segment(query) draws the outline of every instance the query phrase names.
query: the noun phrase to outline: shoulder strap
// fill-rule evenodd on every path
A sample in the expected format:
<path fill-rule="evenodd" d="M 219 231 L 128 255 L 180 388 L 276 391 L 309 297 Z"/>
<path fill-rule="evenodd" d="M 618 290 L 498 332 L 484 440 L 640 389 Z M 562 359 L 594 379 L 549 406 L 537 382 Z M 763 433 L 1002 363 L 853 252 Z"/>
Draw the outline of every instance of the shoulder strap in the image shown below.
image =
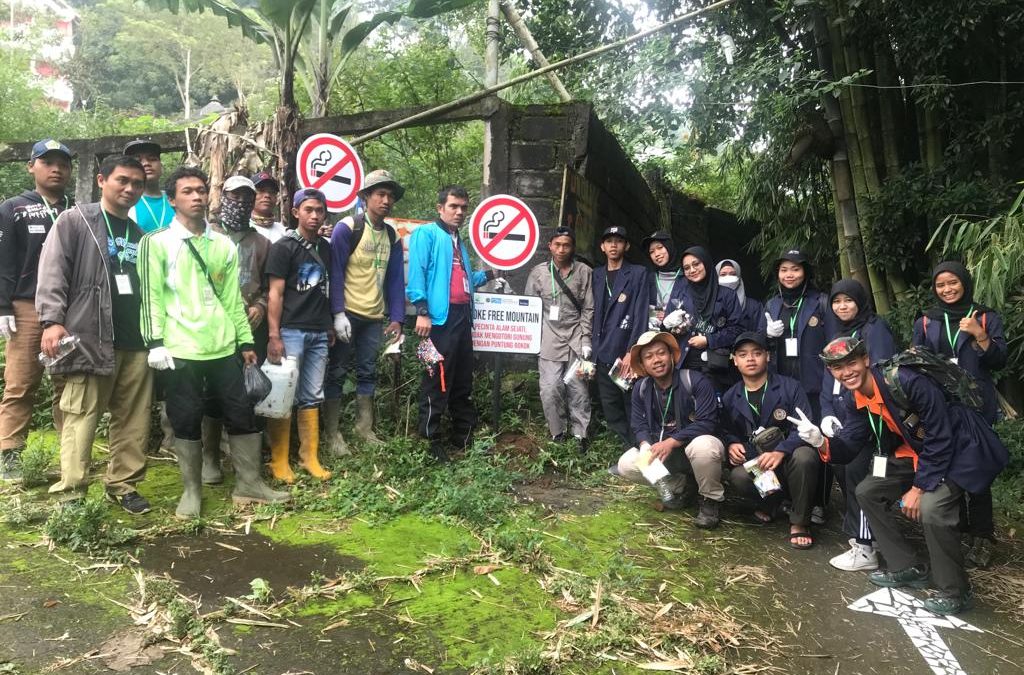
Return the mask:
<path fill-rule="evenodd" d="M 557 270 L 552 270 L 552 263 L 549 262 L 549 268 L 552 272 L 552 274 L 561 290 L 568 298 L 576 310 L 578 314 L 582 314 L 582 305 L 580 300 L 575 297 L 568 287 L 565 281 Z"/>
<path fill-rule="evenodd" d="M 691 395 L 692 389 L 691 374 L 689 370 L 684 368 L 682 371 L 680 380 L 681 380 L 683 390 L 687 396 Z"/>
<path fill-rule="evenodd" d="M 185 240 L 188 247 L 191 253 L 199 266 L 215 295 L 219 300 L 219 293 L 208 270 L 207 266 L 192 242 L 190 238 Z"/>
<path fill-rule="evenodd" d="M 365 213 L 358 213 L 353 218 L 353 224 L 351 229 L 352 233 L 350 239 L 350 254 L 354 251 L 360 242 L 365 229 Z"/>

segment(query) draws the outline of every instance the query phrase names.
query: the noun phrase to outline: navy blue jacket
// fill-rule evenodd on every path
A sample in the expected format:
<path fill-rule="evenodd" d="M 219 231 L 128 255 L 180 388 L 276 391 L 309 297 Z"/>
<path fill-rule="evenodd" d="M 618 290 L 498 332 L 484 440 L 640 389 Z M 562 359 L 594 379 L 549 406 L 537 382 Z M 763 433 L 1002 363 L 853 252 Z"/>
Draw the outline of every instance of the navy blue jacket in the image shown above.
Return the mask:
<path fill-rule="evenodd" d="M 592 333 L 592 345 L 594 358 L 598 363 L 609 364 L 622 357 L 648 328 L 649 292 L 646 268 L 626 262 L 618 271 L 609 293 L 607 282 L 607 266 L 600 266 L 593 270 L 592 285 L 594 296 L 594 315 Z"/>
<path fill-rule="evenodd" d="M 906 367 L 898 369 L 898 378 L 909 402 L 907 419 L 902 418 L 878 366 L 871 366 L 876 386 L 880 387 L 883 403 L 899 426 L 902 436 L 918 456 L 914 485 L 925 491 L 933 491 L 948 477 L 960 487 L 972 493 L 983 492 L 1008 463 L 1008 451 L 980 414 L 958 403 L 947 402 L 944 393 L 937 384 L 928 377 Z M 876 448 L 876 440 L 867 418 L 867 410 L 857 408 L 851 396 L 843 427 L 833 439 L 827 439 L 828 461 L 840 464 L 849 463 L 867 447 Z"/>
<path fill-rule="evenodd" d="M 675 430 L 664 438 L 672 438 L 682 443 L 683 448 L 698 436 L 715 434 L 718 417 L 718 402 L 715 390 L 710 380 L 696 370 L 677 370 L 673 374 L 672 389 L 673 393 L 672 404 L 676 426 Z M 645 442 L 652 444 L 662 441 L 662 406 L 656 392 L 657 385 L 651 376 L 640 378 L 633 387 L 631 401 L 631 426 L 638 444 Z M 687 373 L 690 380 L 689 395 L 683 395 L 686 389 L 683 379 Z"/>
<path fill-rule="evenodd" d="M 743 332 L 742 313 L 736 294 L 733 290 L 723 287 L 719 287 L 706 330 L 699 331 L 708 338 L 708 349 L 731 349 L 733 341 Z M 685 278 L 680 278 L 674 284 L 665 309 L 666 314 L 681 308 L 694 319 L 695 325 L 690 334 L 698 334 L 696 323 L 700 321 L 690 289 L 690 284 Z M 681 353 L 680 365 L 684 361 L 690 348 L 687 342 L 688 336 L 678 336 Z"/>
<path fill-rule="evenodd" d="M 760 427 L 777 426 L 787 437 L 774 449 L 789 455 L 797 448 L 808 444 L 800 439 L 795 426 L 785 418 L 796 417 L 796 407 L 807 413 L 809 409 L 808 399 L 804 391 L 794 379 L 781 375 L 769 375 L 759 415 L 755 415 L 744 394 L 745 384 L 742 380 L 727 390 L 722 399 L 721 427 L 725 434 L 724 439 L 727 445 L 734 443 L 744 443 L 747 460 L 758 457 L 758 452 L 749 441 L 752 432 Z"/>
<path fill-rule="evenodd" d="M 764 319 L 764 304 L 759 300 L 747 296 L 744 304 L 741 309 L 741 325 L 743 331 L 757 331 L 760 324 Z"/>
<path fill-rule="evenodd" d="M 795 325 L 798 342 L 799 382 L 809 397 L 817 397 L 821 390 L 824 368 L 820 355 L 827 341 L 827 335 L 834 334 L 835 330 L 830 330 L 833 320 L 826 295 L 816 290 L 810 290 L 805 296 Z M 774 355 L 768 366 L 771 372 L 777 372 L 777 364 L 785 353 L 784 337 L 768 339 Z M 782 298 L 776 295 L 766 303 L 765 309 L 775 320 L 781 316 Z M 762 312 L 758 325 L 758 331 L 764 334 L 767 328 L 767 322 Z"/>
<path fill-rule="evenodd" d="M 862 332 L 858 332 L 855 337 L 865 341 L 871 363 L 876 364 L 893 356 L 897 351 L 895 341 L 890 328 L 884 319 L 875 315 L 865 324 Z M 820 393 L 821 417 L 833 416 L 843 422 L 847 407 L 847 401 L 852 400 L 853 395 L 840 384 L 831 374 L 828 368 L 824 368 L 822 387 Z"/>
<path fill-rule="evenodd" d="M 982 352 L 973 337 L 968 333 L 961 331 L 955 342 L 955 354 L 961 367 L 978 381 L 984 398 L 982 413 L 989 425 L 996 422 L 998 411 L 998 401 L 994 382 L 991 373 L 1004 367 L 1007 361 L 1008 348 L 1000 315 L 992 310 L 979 314 L 976 318 L 983 326 L 990 339 L 988 350 Z M 914 326 L 912 344 L 925 346 L 938 354 L 948 354 L 949 344 L 944 324 L 922 316 L 917 319 Z M 949 327 L 955 332 L 959 325 Z"/>

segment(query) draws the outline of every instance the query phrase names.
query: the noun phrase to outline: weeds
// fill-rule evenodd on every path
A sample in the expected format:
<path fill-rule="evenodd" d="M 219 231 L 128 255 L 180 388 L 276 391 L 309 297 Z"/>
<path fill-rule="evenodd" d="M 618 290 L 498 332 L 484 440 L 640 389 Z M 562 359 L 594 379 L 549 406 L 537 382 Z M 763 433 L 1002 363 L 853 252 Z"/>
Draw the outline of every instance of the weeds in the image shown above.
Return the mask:
<path fill-rule="evenodd" d="M 21 454 L 22 470 L 22 485 L 27 488 L 46 484 L 48 480 L 47 473 L 59 453 L 59 440 L 53 436 L 38 432 L 34 432 L 28 435 L 25 448 Z"/>
<path fill-rule="evenodd" d="M 108 509 L 101 498 L 88 498 L 77 504 L 67 504 L 53 511 L 44 526 L 44 533 L 49 540 L 72 550 L 94 554 L 109 554 L 112 547 L 120 546 L 134 538 L 135 534 L 133 530 L 111 523 L 107 518 Z"/>

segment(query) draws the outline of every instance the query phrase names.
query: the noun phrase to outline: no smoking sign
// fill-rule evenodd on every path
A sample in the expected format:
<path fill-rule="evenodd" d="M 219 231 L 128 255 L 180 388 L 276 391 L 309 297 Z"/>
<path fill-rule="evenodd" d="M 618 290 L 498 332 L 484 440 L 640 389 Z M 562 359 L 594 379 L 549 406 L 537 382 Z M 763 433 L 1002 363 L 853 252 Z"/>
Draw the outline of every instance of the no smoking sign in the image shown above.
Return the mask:
<path fill-rule="evenodd" d="M 539 225 L 536 218 L 527 205 L 520 200 L 509 195 L 494 195 L 482 201 L 472 215 L 470 226 L 470 239 L 474 249 L 483 262 L 494 268 L 507 271 L 517 269 L 529 261 L 535 253 L 539 238 Z"/>
<path fill-rule="evenodd" d="M 300 146 L 297 157 L 297 171 L 299 185 L 303 188 L 314 188 L 322 191 L 327 199 L 327 209 L 332 212 L 341 212 L 349 209 L 355 204 L 363 179 L 363 169 L 360 159 L 352 146 L 342 139 L 331 134 L 321 133 L 309 137 Z"/>

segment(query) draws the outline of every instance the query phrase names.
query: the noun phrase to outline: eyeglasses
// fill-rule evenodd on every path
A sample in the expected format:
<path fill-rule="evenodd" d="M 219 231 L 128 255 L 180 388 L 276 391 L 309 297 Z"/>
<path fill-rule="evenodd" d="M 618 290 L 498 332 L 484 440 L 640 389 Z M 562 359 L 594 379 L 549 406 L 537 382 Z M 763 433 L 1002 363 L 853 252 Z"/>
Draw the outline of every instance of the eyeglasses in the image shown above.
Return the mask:
<path fill-rule="evenodd" d="M 693 271 L 704 268 L 703 262 L 697 262 L 690 265 L 683 265 L 681 269 L 685 272 Z"/>

